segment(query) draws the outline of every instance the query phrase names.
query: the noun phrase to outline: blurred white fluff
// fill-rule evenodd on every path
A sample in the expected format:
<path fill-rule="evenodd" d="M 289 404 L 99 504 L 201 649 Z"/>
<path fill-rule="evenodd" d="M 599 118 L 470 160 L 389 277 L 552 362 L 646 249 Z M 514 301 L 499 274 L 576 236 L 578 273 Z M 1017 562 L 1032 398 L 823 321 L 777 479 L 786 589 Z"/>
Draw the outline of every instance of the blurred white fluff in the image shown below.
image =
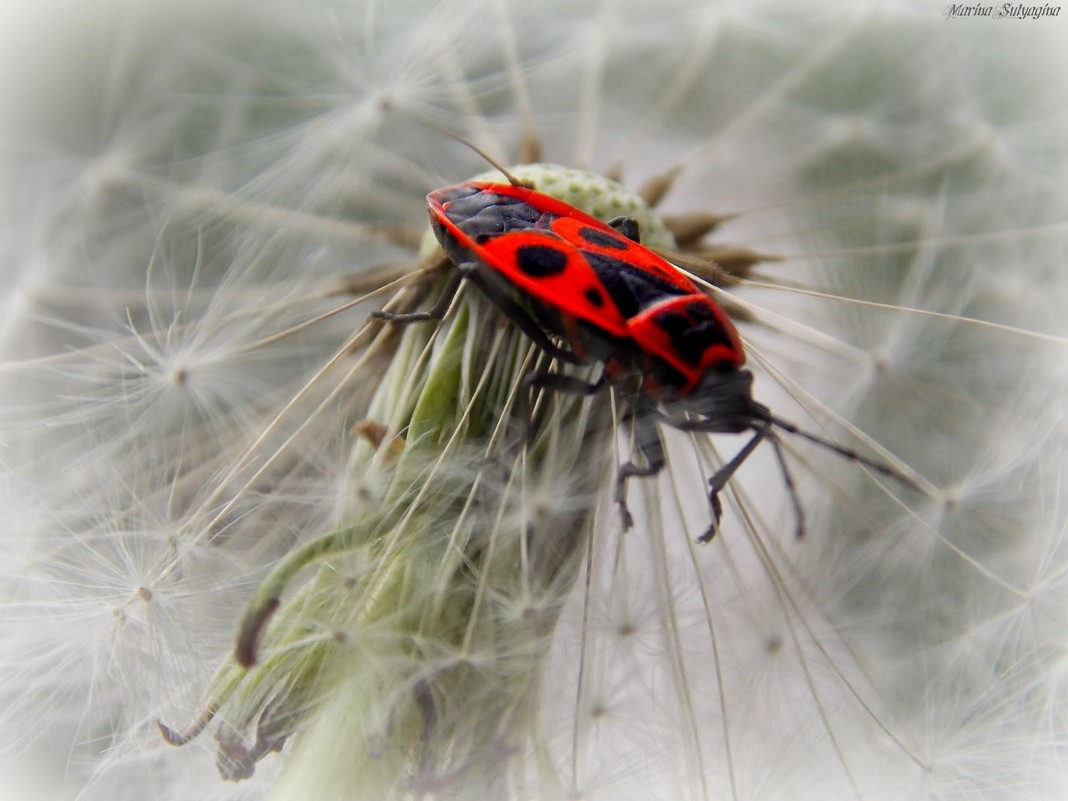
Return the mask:
<path fill-rule="evenodd" d="M 195 711 L 203 687 L 230 649 L 241 608 L 268 567 L 297 542 L 327 530 L 346 497 L 350 439 L 334 373 L 300 390 L 358 327 L 352 312 L 277 336 L 339 305 L 337 278 L 412 255 L 381 232 L 423 224 L 422 195 L 485 169 L 476 156 L 383 103 L 431 116 L 508 159 L 530 117 L 550 160 L 607 170 L 621 162 L 631 183 L 681 164 L 664 210 L 738 212 L 713 238 L 784 258 L 754 276 L 816 291 L 811 295 L 751 285 L 737 291 L 756 321 L 743 327 L 758 374 L 756 394 L 783 415 L 845 439 L 838 414 L 930 482 L 932 497 L 884 490 L 852 464 L 789 441 L 808 529 L 797 542 L 778 471 L 766 452 L 743 467 L 719 537 L 707 548 L 691 545 L 707 521 L 703 483 L 713 464 L 709 442 L 671 433 L 671 475 L 630 486 L 638 526 L 622 539 L 613 513 L 602 514 L 584 584 L 570 597 L 549 658 L 540 723 L 543 750 L 525 756 L 553 763 L 560 784 L 540 783 L 541 798 L 1026 799 L 1064 797 L 1065 668 L 1064 409 L 1068 146 L 1060 20 L 947 20 L 926 4 L 743 8 L 707 3 L 483 3 L 233 4 L 219 11 L 131 6 L 95 16 L 74 4 L 61 15 L 25 19 L 8 55 L 24 68 L 6 75 L 2 291 L 0 702 L 6 798 L 266 799 L 281 765 L 358 784 L 342 764 L 318 765 L 308 749 L 268 757 L 249 783 L 222 783 L 212 766 L 210 735 L 182 750 L 161 742 L 154 720 Z M 714 442 L 728 456 L 738 437 Z"/>

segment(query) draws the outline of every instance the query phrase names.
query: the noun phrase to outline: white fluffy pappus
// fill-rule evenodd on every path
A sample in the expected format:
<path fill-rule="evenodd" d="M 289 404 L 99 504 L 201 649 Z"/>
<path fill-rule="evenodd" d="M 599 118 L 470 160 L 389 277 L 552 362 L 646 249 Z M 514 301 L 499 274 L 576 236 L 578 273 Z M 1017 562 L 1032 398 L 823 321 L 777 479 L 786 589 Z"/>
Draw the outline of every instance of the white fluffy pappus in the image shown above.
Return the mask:
<path fill-rule="evenodd" d="M 78 36 L 79 14 L 28 22 L 18 58 L 41 69 L 5 94 L 16 115 L 4 143 L 3 444 L 0 714 L 11 798 L 210 798 L 434 797 L 592 798 L 1059 798 L 1064 790 L 1063 470 L 1065 177 L 1063 61 L 1054 44 L 1059 20 L 950 20 L 919 4 L 745 8 L 680 0 L 669 4 L 360 3 L 337 7 L 130 8 Z M 909 491 L 787 434 L 782 437 L 806 521 L 802 540 L 772 450 L 764 444 L 733 480 L 720 533 L 707 547 L 693 544 L 708 522 L 705 480 L 745 439 L 666 432 L 671 463 L 662 476 L 629 484 L 635 528 L 622 535 L 609 483 L 631 442 L 599 440 L 594 469 L 541 450 L 514 464 L 466 441 L 405 464 L 412 475 L 397 485 L 392 461 L 415 445 L 371 444 L 388 415 L 418 405 L 413 377 L 455 346 L 465 420 L 500 420 L 526 353 L 493 322 L 467 344 L 429 326 L 376 349 L 360 338 L 367 314 L 391 298 L 424 222 L 423 195 L 487 169 L 479 158 L 418 121 L 426 117 L 457 131 L 508 163 L 533 132 L 551 161 L 609 172 L 621 165 L 628 184 L 680 167 L 659 211 L 730 214 L 707 241 L 759 255 L 739 287 L 716 295 L 738 316 L 761 400 L 781 416 L 915 473 L 926 492 Z M 266 575 L 298 548 L 388 499 L 395 486 L 415 487 L 463 541 L 493 545 L 449 563 L 428 535 L 381 541 L 419 544 L 409 562 L 360 547 L 287 587 L 259 673 L 309 692 L 290 696 L 297 733 L 241 783 L 222 781 L 213 766 L 217 735 L 283 697 L 267 681 L 241 696 L 184 749 L 163 743 L 155 720 L 179 727 L 202 713 L 214 672 L 229 659 L 241 614 Z M 530 575 L 530 539 L 514 534 L 570 514 L 591 518 L 571 573 L 516 589 L 506 578 Z M 399 565 L 430 564 L 403 603 L 365 590 Z M 389 740 L 436 731 L 445 748 L 422 766 Z M 472 605 L 439 603 L 462 574 Z M 406 618 L 414 608 L 435 621 L 432 637 Z M 510 355 L 487 372 L 479 348 Z M 329 668 L 315 654 L 340 642 Z M 613 411 L 605 395 L 583 413 Z M 402 515 L 411 532 L 436 525 Z"/>

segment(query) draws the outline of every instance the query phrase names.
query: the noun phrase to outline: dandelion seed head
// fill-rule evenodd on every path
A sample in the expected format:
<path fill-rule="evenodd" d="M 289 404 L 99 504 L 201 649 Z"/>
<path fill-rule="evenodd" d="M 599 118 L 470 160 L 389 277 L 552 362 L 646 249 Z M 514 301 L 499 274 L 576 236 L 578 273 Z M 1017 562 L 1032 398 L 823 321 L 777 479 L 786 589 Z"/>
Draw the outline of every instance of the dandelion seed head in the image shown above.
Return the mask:
<path fill-rule="evenodd" d="M 1064 699 L 1062 445 L 1063 345 L 1036 335 L 1063 335 L 1063 106 L 1048 20 L 978 30 L 906 2 L 835 11 L 717 4 L 534 6 L 451 3 L 221 13 L 208 30 L 184 11 L 132 13 L 94 57 L 20 117 L 12 193 L 4 200 L 6 257 L 2 442 L 4 449 L 3 728 L 13 749 L 52 742 L 86 797 L 135 797 L 306 798 L 322 787 L 388 786 L 403 795 L 575 798 L 1060 798 Z M 412 119 L 444 124 L 510 164 L 524 126 L 533 123 L 552 162 L 606 168 L 620 160 L 628 180 L 682 165 L 675 187 L 642 232 L 668 213 L 708 209 L 731 216 L 708 241 L 738 243 L 781 258 L 757 266 L 761 285 L 739 289 L 759 402 L 867 454 L 881 446 L 923 480 L 918 493 L 784 436 L 806 519 L 806 537 L 795 542 L 789 500 L 771 453 L 759 453 L 738 472 L 716 540 L 691 546 L 709 519 L 706 478 L 738 449 L 738 438 L 668 435 L 669 469 L 627 489 L 636 527 L 624 536 L 605 488 L 632 448 L 627 435 L 577 454 L 598 460 L 558 471 L 454 441 L 443 454 L 418 450 L 502 418 L 515 385 L 486 377 L 485 363 L 507 363 L 514 379 L 527 355 L 507 325 L 464 297 L 446 325 L 398 334 L 351 374 L 366 345 L 345 346 L 386 295 L 305 326 L 342 303 L 325 288 L 375 266 L 412 260 L 426 192 L 484 169 L 478 158 Z M 183 750 L 161 743 L 153 723 L 188 720 L 232 647 L 242 608 L 270 570 L 313 537 L 391 509 L 398 523 L 289 584 L 264 640 L 262 692 L 239 693 L 212 730 Z M 243 784 L 221 783 L 211 763 L 218 744 L 239 758 L 259 725 L 293 737 Z M 423 364 L 441 357 L 460 405 L 444 425 L 419 414 Z M 403 759 L 394 732 L 419 740 L 433 714 L 453 755 L 426 769 Z M 588 174 L 554 189 L 614 216 L 637 207 L 596 198 Z M 533 449 L 548 461 L 577 458 L 571 437 L 545 435 Z M 269 679 L 319 670 L 287 697 Z M 378 444 L 353 429 L 362 420 L 386 430 Z M 595 521 L 576 534 L 561 523 L 577 513 Z M 611 405 L 602 397 L 580 407 L 591 420 Z M 409 369 L 382 374 L 396 354 Z"/>

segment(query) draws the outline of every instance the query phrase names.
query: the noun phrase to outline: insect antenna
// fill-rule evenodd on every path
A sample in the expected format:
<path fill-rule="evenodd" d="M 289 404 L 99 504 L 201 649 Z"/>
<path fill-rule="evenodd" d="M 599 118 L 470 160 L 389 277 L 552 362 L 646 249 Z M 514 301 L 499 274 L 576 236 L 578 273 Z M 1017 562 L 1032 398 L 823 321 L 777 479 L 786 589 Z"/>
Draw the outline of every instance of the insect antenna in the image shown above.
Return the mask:
<path fill-rule="evenodd" d="M 467 147 L 478 155 L 504 176 L 513 187 L 531 188 L 530 184 L 520 180 L 499 162 L 479 147 L 458 133 L 440 125 L 427 121 L 426 123 L 439 132 Z"/>
<path fill-rule="evenodd" d="M 903 485 L 915 490 L 922 491 L 921 487 L 915 480 L 893 467 L 883 462 L 866 457 L 854 450 L 840 445 L 830 440 L 800 428 L 791 422 L 782 419 L 768 413 L 766 419 L 771 425 L 788 433 L 805 439 L 852 461 L 856 462 L 881 474 L 892 478 Z"/>
<path fill-rule="evenodd" d="M 475 153 L 491 166 L 502 174 L 512 186 L 524 188 L 533 188 L 530 184 L 519 179 L 505 167 L 481 148 L 455 131 L 418 112 L 406 109 L 403 112 L 420 124 L 446 136 L 463 145 Z M 394 109 L 386 100 L 383 104 L 386 108 Z"/>

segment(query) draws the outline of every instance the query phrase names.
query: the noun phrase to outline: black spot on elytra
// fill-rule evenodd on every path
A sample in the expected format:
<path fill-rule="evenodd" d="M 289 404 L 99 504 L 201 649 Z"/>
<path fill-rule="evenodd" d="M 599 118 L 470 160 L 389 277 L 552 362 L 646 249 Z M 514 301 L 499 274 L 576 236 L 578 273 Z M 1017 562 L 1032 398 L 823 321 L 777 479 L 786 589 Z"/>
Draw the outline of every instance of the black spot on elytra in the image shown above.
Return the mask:
<path fill-rule="evenodd" d="M 581 252 L 595 272 L 614 303 L 624 318 L 629 319 L 644 309 L 668 297 L 683 295 L 688 292 L 660 278 L 627 262 L 597 253 L 583 250 Z"/>
<path fill-rule="evenodd" d="M 602 247 L 620 250 L 626 250 L 629 244 L 616 235 L 600 230 L 586 226 L 579 228 L 579 236 L 587 242 Z"/>
<path fill-rule="evenodd" d="M 673 350 L 688 364 L 696 366 L 701 363 L 702 357 L 708 348 L 718 345 L 731 346 L 730 340 L 706 301 L 696 299 L 681 309 L 670 309 L 653 316 L 652 321 L 666 333 L 671 340 Z"/>
<path fill-rule="evenodd" d="M 604 306 L 604 297 L 600 290 L 592 286 L 584 290 L 583 294 L 591 304 L 599 308 Z"/>
<path fill-rule="evenodd" d="M 567 253 L 549 245 L 521 245 L 515 252 L 517 267 L 524 273 L 533 277 L 545 277 L 557 275 L 565 270 L 568 260 Z"/>

